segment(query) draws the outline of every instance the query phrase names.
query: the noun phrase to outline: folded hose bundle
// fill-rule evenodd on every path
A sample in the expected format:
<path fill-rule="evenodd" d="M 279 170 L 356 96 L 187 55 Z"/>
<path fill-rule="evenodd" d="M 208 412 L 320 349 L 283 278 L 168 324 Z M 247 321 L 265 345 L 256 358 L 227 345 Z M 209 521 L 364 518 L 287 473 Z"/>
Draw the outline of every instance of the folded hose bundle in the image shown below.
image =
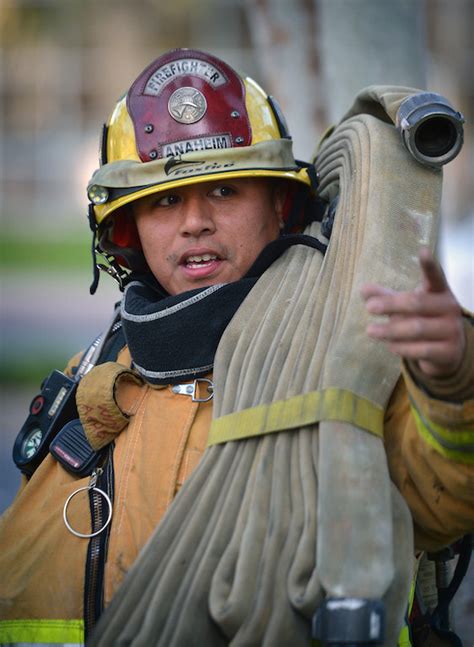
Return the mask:
<path fill-rule="evenodd" d="M 418 277 L 417 254 L 420 244 L 434 246 L 442 174 L 411 159 L 384 107 L 387 96 L 405 97 L 408 92 L 395 88 L 369 89 L 361 115 L 356 108 L 323 143 L 316 160 L 322 197 L 339 200 L 331 239 L 326 255 L 301 245 L 289 249 L 266 271 L 246 298 L 223 335 L 216 355 L 214 419 L 207 449 L 199 465 L 182 488 L 95 629 L 89 645 L 156 645 L 171 647 L 186 645 L 287 645 L 308 647 L 312 618 L 326 596 L 384 599 L 387 613 L 384 645 L 395 645 L 405 609 L 412 570 L 412 529 L 408 508 L 390 481 L 382 442 L 384 410 L 400 373 L 399 361 L 365 334 L 367 320 L 360 294 L 360 285 L 373 280 L 395 289 L 413 289 Z M 306 233 L 320 237 L 320 223 L 312 223 Z"/>

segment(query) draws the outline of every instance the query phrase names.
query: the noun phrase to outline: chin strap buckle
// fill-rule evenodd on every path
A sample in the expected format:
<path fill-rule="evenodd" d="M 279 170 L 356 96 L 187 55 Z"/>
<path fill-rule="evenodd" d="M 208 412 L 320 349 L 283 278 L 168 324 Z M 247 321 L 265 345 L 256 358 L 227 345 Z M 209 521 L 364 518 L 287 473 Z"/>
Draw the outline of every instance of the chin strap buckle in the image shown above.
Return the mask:
<path fill-rule="evenodd" d="M 121 291 L 123 291 L 126 284 L 126 282 L 129 277 L 129 273 L 120 266 L 113 256 L 106 254 L 102 251 L 96 248 L 96 253 L 106 260 L 107 264 L 103 263 L 96 263 L 97 269 L 107 274 L 113 278 L 118 284 Z"/>

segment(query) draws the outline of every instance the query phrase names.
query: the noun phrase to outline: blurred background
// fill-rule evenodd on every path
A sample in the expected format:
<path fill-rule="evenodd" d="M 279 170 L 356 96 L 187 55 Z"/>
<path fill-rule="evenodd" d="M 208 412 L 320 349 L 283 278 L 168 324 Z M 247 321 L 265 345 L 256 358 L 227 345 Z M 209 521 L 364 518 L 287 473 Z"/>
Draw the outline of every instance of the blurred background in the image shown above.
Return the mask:
<path fill-rule="evenodd" d="M 43 377 L 56 367 L 62 368 L 69 357 L 89 343 L 108 321 L 119 294 L 111 278 L 103 276 L 96 296 L 88 295 L 91 278 L 90 235 L 86 218 L 85 184 L 98 163 L 99 130 L 118 99 L 147 64 L 163 52 L 174 47 L 198 48 L 210 51 L 259 81 L 281 103 L 294 139 L 296 157 L 308 160 L 325 128 L 341 119 L 358 90 L 373 83 L 409 85 L 443 93 L 466 118 L 465 145 L 460 156 L 446 167 L 439 254 L 456 295 L 464 305 L 474 310 L 474 153 L 472 127 L 474 107 L 473 42 L 474 0 L 172 0 L 0 0 L 0 212 L 1 318 L 0 373 L 3 421 L 0 450 L 0 512 L 10 503 L 20 479 L 10 457 L 12 444 Z"/>

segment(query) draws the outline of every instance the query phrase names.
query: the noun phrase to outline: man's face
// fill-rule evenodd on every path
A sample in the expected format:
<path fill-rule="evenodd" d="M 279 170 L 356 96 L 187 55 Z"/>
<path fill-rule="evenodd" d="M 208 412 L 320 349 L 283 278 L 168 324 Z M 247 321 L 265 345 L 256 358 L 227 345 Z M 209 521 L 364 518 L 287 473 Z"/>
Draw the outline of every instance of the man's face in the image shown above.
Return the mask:
<path fill-rule="evenodd" d="M 241 178 L 222 181 L 201 183 L 145 197 L 133 203 L 133 211 L 144 254 L 151 271 L 163 287 L 172 295 L 196 288 L 235 281 L 243 277 L 264 247 L 278 236 L 282 219 L 283 191 L 264 178 Z"/>

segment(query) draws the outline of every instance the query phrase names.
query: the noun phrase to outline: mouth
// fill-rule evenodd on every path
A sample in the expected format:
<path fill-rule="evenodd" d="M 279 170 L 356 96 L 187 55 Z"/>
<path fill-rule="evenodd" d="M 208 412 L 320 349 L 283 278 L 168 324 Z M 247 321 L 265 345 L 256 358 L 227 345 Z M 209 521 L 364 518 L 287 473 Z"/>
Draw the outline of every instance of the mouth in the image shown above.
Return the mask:
<path fill-rule="evenodd" d="M 198 253 L 192 250 L 190 252 L 186 252 L 181 258 L 180 265 L 188 279 L 195 280 L 206 279 L 213 276 L 219 269 L 224 261 L 224 260 L 220 255 L 213 251 L 203 251 Z"/>
<path fill-rule="evenodd" d="M 193 254 L 188 256 L 184 258 L 184 265 L 189 269 L 196 269 L 205 267 L 210 265 L 216 261 L 221 260 L 217 254 L 209 253 L 203 254 Z"/>

